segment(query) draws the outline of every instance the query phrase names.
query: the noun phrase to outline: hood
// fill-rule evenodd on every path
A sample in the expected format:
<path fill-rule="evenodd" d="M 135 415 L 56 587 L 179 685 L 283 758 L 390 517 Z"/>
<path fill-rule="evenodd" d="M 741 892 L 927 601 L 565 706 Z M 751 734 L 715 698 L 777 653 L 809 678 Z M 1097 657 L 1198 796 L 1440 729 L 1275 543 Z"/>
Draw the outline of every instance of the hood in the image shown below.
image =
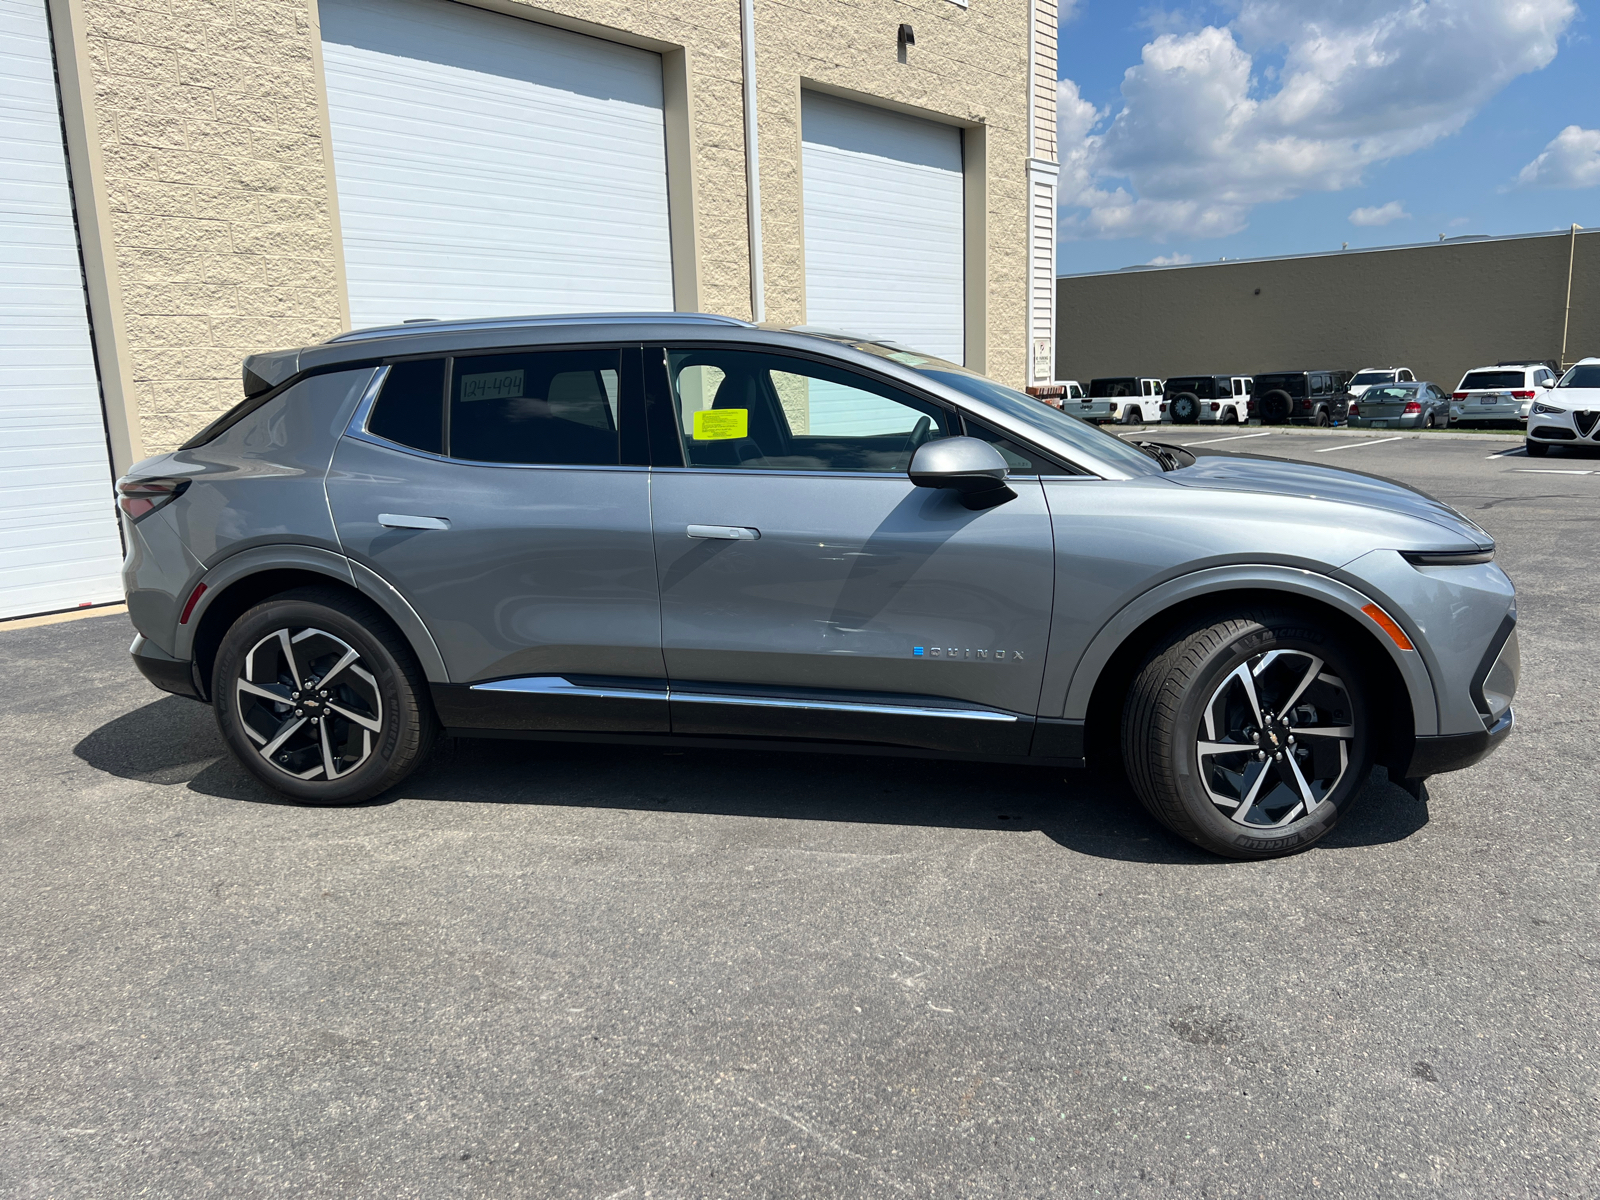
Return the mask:
<path fill-rule="evenodd" d="M 1494 539 L 1472 521 L 1449 506 L 1411 487 L 1374 475 L 1253 456 L 1233 454 L 1217 454 L 1197 457 L 1193 465 L 1167 474 L 1165 479 L 1185 486 L 1258 493 L 1264 496 L 1287 496 L 1352 505 L 1409 516 L 1432 523 L 1450 536 L 1441 538 L 1440 550 L 1469 545 L 1482 549 L 1493 549 Z"/>
<path fill-rule="evenodd" d="M 1559 407 L 1569 411 L 1577 410 L 1600 409 L 1600 389 L 1592 388 L 1559 388 L 1539 389 L 1536 393 L 1535 402 L 1543 405 Z"/>

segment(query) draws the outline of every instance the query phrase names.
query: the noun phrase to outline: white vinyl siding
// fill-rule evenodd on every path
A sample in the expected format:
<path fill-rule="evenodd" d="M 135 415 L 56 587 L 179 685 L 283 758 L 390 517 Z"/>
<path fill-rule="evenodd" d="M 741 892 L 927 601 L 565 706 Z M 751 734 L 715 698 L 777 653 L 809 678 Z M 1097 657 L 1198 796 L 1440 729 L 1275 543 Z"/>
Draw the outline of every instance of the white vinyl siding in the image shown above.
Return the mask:
<path fill-rule="evenodd" d="M 802 95 L 802 142 L 806 323 L 887 340 L 959 363 L 964 359 L 964 288 L 962 143 L 959 129 L 810 91 Z"/>
<path fill-rule="evenodd" d="M 43 0 L 0 0 L 0 618 L 121 600 L 121 550 L 104 422 L 92 349 L 54 78 L 54 67 Z"/>
<path fill-rule="evenodd" d="M 661 59 L 653 53 L 445 0 L 320 0 L 321 24 L 340 218 L 353 324 L 357 328 L 419 318 L 456 318 L 553 312 L 669 310 L 673 307 Z"/>

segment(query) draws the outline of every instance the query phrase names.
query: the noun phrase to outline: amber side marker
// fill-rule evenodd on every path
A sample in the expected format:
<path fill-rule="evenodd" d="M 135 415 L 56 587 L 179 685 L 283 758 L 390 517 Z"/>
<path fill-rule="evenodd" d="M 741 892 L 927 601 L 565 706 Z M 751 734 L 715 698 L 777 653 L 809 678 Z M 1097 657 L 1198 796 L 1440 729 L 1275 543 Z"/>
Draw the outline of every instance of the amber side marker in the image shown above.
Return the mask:
<path fill-rule="evenodd" d="M 1361 610 L 1367 615 L 1381 628 L 1402 651 L 1414 651 L 1414 646 L 1401 628 L 1385 611 L 1375 604 L 1369 603 Z"/>

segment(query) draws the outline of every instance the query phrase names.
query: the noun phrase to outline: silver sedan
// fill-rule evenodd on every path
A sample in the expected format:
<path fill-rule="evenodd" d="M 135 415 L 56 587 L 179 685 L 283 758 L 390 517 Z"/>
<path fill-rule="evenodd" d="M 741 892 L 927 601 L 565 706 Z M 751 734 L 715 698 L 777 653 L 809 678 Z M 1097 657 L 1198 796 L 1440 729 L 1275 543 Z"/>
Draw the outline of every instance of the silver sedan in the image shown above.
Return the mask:
<path fill-rule="evenodd" d="M 1450 396 L 1436 384 L 1424 381 L 1374 386 L 1350 403 L 1349 425 L 1358 428 L 1417 428 L 1428 429 L 1447 426 L 1449 421 Z"/>

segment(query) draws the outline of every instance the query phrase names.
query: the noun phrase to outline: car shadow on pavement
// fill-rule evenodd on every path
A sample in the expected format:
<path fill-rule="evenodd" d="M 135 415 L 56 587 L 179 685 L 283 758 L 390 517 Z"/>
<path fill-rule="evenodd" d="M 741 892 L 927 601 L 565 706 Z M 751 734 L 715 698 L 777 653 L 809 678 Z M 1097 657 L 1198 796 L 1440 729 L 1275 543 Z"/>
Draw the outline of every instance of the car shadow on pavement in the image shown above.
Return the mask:
<path fill-rule="evenodd" d="M 1166 864 L 1214 865 L 1223 862 L 1169 834 L 1142 810 L 1119 773 L 942 760 L 821 753 L 802 753 L 453 738 L 444 740 L 430 761 L 396 789 L 367 803 L 380 806 L 402 800 L 692 814 L 1041 833 L 1066 848 L 1096 857 Z M 86 735 L 73 752 L 93 768 L 124 778 L 162 785 L 184 784 L 195 793 L 227 800 L 266 804 L 293 804 L 260 784 L 228 755 L 207 706 L 170 696 L 117 718 Z M 1397 787 L 1378 769 L 1350 814 L 1321 845 L 1326 849 L 1355 848 L 1404 840 L 1428 822 L 1427 807 Z"/>

